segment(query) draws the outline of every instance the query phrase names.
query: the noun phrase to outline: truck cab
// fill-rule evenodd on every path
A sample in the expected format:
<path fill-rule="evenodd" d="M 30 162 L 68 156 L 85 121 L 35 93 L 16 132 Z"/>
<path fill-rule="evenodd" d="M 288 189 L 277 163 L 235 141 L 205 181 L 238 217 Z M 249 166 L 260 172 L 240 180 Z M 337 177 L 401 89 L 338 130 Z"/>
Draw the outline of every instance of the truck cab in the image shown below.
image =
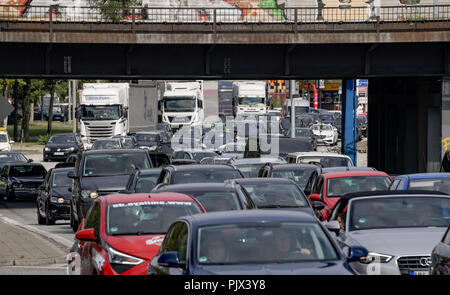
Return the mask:
<path fill-rule="evenodd" d="M 105 139 L 114 136 L 125 136 L 128 132 L 128 121 L 129 83 L 84 83 L 80 105 L 77 110 L 77 116 L 80 120 L 80 132 L 81 138 L 85 147 L 91 146 L 94 141 L 98 139 Z"/>
<path fill-rule="evenodd" d="M 168 82 L 161 102 L 162 118 L 162 122 L 169 124 L 172 130 L 176 130 L 185 125 L 190 125 L 203 122 L 204 116 L 203 81 L 196 81 L 194 82 Z"/>
<path fill-rule="evenodd" d="M 263 81 L 238 81 L 233 83 L 233 92 L 234 114 L 235 116 L 242 115 L 265 115 L 267 112 L 267 106 L 266 83 Z"/>

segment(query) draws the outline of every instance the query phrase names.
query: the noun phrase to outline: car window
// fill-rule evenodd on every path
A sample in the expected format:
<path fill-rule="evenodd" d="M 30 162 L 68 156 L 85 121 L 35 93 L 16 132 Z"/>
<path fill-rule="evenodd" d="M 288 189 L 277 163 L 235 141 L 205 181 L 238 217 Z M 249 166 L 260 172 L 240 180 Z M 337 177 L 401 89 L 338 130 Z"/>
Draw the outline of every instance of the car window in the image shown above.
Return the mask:
<path fill-rule="evenodd" d="M 415 190 L 420 190 L 439 191 L 448 194 L 450 194 L 450 179 L 449 177 L 445 178 L 441 178 L 435 177 L 437 178 L 415 179 L 410 179 L 408 185 L 408 189 Z"/>
<path fill-rule="evenodd" d="M 353 176 L 351 177 L 347 177 L 331 178 L 327 180 L 327 197 L 341 197 L 346 194 L 349 193 L 365 191 L 374 191 L 387 190 L 391 182 L 387 176 Z"/>
<path fill-rule="evenodd" d="M 32 165 L 34 166 L 13 166 L 11 167 L 9 175 L 12 177 L 40 177 L 44 178 L 47 172 L 43 166 L 36 166 Z"/>
<path fill-rule="evenodd" d="M 130 174 L 134 172 L 135 168 L 144 169 L 152 168 L 148 157 L 145 152 L 112 153 L 108 153 L 95 153 L 86 155 L 82 168 L 83 172 L 83 177 L 101 177 Z"/>
<path fill-rule="evenodd" d="M 289 207 L 307 207 L 307 201 L 304 195 L 295 184 L 283 183 L 259 183 L 257 184 L 241 184 L 241 186 L 247 193 L 258 208 Z"/>
<path fill-rule="evenodd" d="M 396 190 L 399 183 L 400 183 L 400 179 L 395 179 L 391 185 L 390 190 Z"/>
<path fill-rule="evenodd" d="M 176 251 L 178 254 L 180 262 L 185 262 L 186 260 L 187 249 L 188 235 L 188 226 L 183 222 L 178 222 L 173 225 L 171 234 L 166 243 L 165 251 Z"/>
<path fill-rule="evenodd" d="M 159 175 L 157 174 L 154 175 L 140 175 L 136 182 L 136 186 L 134 192 L 137 193 L 149 193 L 156 185 Z"/>
<path fill-rule="evenodd" d="M 209 182 L 213 182 L 220 183 L 226 180 L 231 179 L 242 178 L 241 174 L 236 170 L 231 170 L 229 169 L 225 170 L 221 170 L 216 168 L 216 169 L 201 170 L 183 171 L 179 171 L 175 173 L 174 179 L 173 183 L 178 184 L 190 183 Z"/>
<path fill-rule="evenodd" d="M 100 220 L 101 210 L 100 202 L 94 202 L 91 208 L 91 211 L 89 215 L 87 215 L 85 222 L 85 227 L 86 229 L 90 228 L 94 228 L 95 234 L 97 236 L 98 236 L 100 227 Z"/>
<path fill-rule="evenodd" d="M 203 206 L 207 212 L 221 211 L 236 210 L 240 210 L 240 203 L 238 197 L 234 191 L 230 192 L 224 191 L 206 191 L 208 192 L 202 191 L 190 191 L 185 193 L 195 197 Z"/>

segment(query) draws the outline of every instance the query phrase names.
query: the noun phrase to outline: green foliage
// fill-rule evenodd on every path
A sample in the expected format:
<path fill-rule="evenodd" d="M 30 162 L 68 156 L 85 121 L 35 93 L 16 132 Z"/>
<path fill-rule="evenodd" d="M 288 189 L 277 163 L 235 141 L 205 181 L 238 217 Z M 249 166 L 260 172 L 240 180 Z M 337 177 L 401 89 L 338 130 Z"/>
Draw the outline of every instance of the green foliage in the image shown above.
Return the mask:
<path fill-rule="evenodd" d="M 37 144 L 42 145 L 43 145 L 50 139 L 51 135 L 52 134 L 47 134 L 43 135 L 39 135 L 39 140 L 38 138 Z"/>
<path fill-rule="evenodd" d="M 123 19 L 125 11 L 129 8 L 137 5 L 137 0 L 92 0 L 92 5 L 99 7 L 101 13 L 105 19 L 114 22 L 118 22 Z"/>

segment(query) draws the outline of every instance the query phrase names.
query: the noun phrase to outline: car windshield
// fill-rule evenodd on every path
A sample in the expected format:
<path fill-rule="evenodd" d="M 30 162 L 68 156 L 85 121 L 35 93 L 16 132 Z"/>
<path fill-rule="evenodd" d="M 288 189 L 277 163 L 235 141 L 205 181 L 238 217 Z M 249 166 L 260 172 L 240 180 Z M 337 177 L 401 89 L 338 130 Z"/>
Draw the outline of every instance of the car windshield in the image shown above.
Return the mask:
<path fill-rule="evenodd" d="M 313 125 L 313 127 L 312 127 L 314 131 L 331 131 L 332 129 L 331 125 Z"/>
<path fill-rule="evenodd" d="M 0 142 L 8 142 L 6 134 L 0 134 Z"/>
<path fill-rule="evenodd" d="M 96 141 L 95 141 L 92 147 L 94 149 L 106 149 L 119 148 L 121 147 L 120 144 L 119 140 L 98 140 Z"/>
<path fill-rule="evenodd" d="M 294 222 L 290 223 L 258 223 L 238 223 L 215 226 L 200 227 L 198 230 L 196 255 L 196 259 L 199 264 L 259 264 L 282 263 L 290 263 L 312 261 L 337 260 L 339 256 L 323 230 L 318 224 Z"/>
<path fill-rule="evenodd" d="M 244 177 L 248 178 L 249 177 L 258 177 L 258 173 L 261 168 L 267 163 L 265 162 L 260 162 L 262 163 L 248 164 L 234 164 L 235 167 L 241 171 L 244 176 Z"/>
<path fill-rule="evenodd" d="M 305 207 L 307 206 L 307 201 L 303 194 L 296 185 L 292 184 L 282 183 L 257 183 L 253 184 L 240 184 L 247 193 L 258 208 L 262 208 Z"/>
<path fill-rule="evenodd" d="M 351 205 L 350 212 L 351 210 L 350 226 L 349 231 L 379 228 L 421 227 L 448 227 L 450 224 L 450 198 L 424 197 L 401 197 L 389 196 L 389 197 L 354 200 Z"/>
<path fill-rule="evenodd" d="M 296 116 L 300 114 L 310 113 L 309 112 L 310 107 L 306 106 L 295 106 L 295 114 Z"/>
<path fill-rule="evenodd" d="M 303 189 L 304 189 L 310 176 L 315 170 L 315 168 L 305 168 L 303 169 L 298 169 L 287 171 L 273 171 L 271 177 L 285 178 L 290 179 L 294 181 Z"/>
<path fill-rule="evenodd" d="M 136 182 L 134 192 L 137 193 L 148 193 L 156 186 L 159 175 L 160 174 L 155 174 L 153 175 L 140 175 Z"/>
<path fill-rule="evenodd" d="M 136 138 L 137 141 L 157 142 L 158 142 L 159 136 L 158 134 L 136 134 L 135 138 Z"/>
<path fill-rule="evenodd" d="M 130 174 L 134 172 L 136 168 L 141 169 L 148 169 L 152 168 L 146 154 L 143 150 L 142 152 L 124 153 L 98 153 L 86 155 L 83 165 L 82 175 L 85 177 L 99 177 Z"/>
<path fill-rule="evenodd" d="M 340 167 L 353 166 L 348 158 L 340 157 L 333 157 L 325 156 L 323 157 L 300 157 L 298 162 L 307 164 L 312 162 L 316 162 L 320 163 L 323 167 L 323 168 L 332 167 Z"/>
<path fill-rule="evenodd" d="M 240 205 L 237 194 L 235 192 L 219 191 L 186 191 L 185 193 L 194 197 L 201 203 L 207 212 L 221 211 L 236 210 L 240 210 Z"/>
<path fill-rule="evenodd" d="M 174 181 L 175 184 L 192 183 L 196 183 L 207 182 L 209 183 L 214 182 L 218 182 L 220 183 L 226 180 L 231 179 L 242 178 L 241 174 L 236 170 L 224 170 L 215 168 L 217 169 L 211 169 L 205 170 L 195 169 L 191 171 L 181 171 L 175 172 Z"/>
<path fill-rule="evenodd" d="M 120 139 L 123 147 L 128 148 L 133 148 L 135 146 L 134 143 L 133 139 L 131 138 L 122 138 Z"/>
<path fill-rule="evenodd" d="M 264 104 L 264 97 L 240 97 L 239 100 L 239 105 L 246 105 L 250 106 L 258 104 Z"/>
<path fill-rule="evenodd" d="M 196 99 L 192 97 L 183 97 L 171 98 L 165 97 L 164 100 L 164 111 L 167 112 L 194 112 L 196 107 Z"/>
<path fill-rule="evenodd" d="M 117 235 L 132 235 L 155 234 L 165 234 L 172 223 L 179 217 L 202 213 L 200 206 L 196 202 L 190 201 L 152 201 L 141 202 L 129 202 L 117 203 L 108 205 L 106 217 L 106 230 L 108 235 L 116 236 Z"/>
<path fill-rule="evenodd" d="M 34 165 L 32 166 L 12 166 L 9 173 L 10 177 L 44 177 L 46 173 L 45 167 Z"/>
<path fill-rule="evenodd" d="M 323 114 L 319 115 L 319 118 L 323 121 L 332 121 L 334 120 L 334 116 L 330 114 Z"/>
<path fill-rule="evenodd" d="M 74 135 L 72 134 L 54 134 L 56 135 L 52 135 L 48 141 L 48 143 L 61 144 L 71 143 L 75 143 Z"/>
<path fill-rule="evenodd" d="M 346 177 L 332 178 L 328 179 L 327 184 L 327 197 L 341 197 L 346 194 L 349 193 L 365 191 L 374 191 L 387 190 L 391 182 L 387 176 L 356 176 L 352 177 Z"/>
<path fill-rule="evenodd" d="M 437 178 L 415 179 L 411 179 L 409 180 L 408 189 L 415 190 L 419 190 L 440 191 L 450 195 L 450 177 L 445 178 L 441 178 L 437 177 Z"/>
<path fill-rule="evenodd" d="M 195 161 L 200 162 L 203 158 L 210 157 L 214 157 L 218 155 L 214 152 L 192 152 L 192 155 Z"/>
<path fill-rule="evenodd" d="M 119 105 L 97 106 L 92 106 L 82 105 L 81 108 L 81 119 L 84 120 L 118 120 L 120 117 L 120 107 Z"/>
<path fill-rule="evenodd" d="M 67 171 L 65 172 L 60 172 L 54 173 L 53 178 L 53 180 L 51 186 L 54 187 L 71 187 L 72 185 L 72 179 L 67 176 Z"/>
<path fill-rule="evenodd" d="M 310 138 L 311 136 L 311 132 L 309 128 L 308 129 L 306 128 L 302 128 L 300 129 L 296 129 L 295 136 L 298 137 L 305 137 Z"/>
<path fill-rule="evenodd" d="M 0 163 L 15 162 L 27 162 L 27 159 L 22 154 L 18 153 L 10 153 L 6 154 L 0 154 Z"/>

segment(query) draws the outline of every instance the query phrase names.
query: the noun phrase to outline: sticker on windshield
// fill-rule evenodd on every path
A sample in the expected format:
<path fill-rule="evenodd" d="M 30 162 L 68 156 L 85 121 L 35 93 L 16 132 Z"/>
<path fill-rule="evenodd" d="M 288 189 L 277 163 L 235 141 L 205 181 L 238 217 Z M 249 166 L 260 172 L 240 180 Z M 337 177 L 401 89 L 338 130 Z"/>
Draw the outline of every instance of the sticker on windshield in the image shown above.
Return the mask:
<path fill-rule="evenodd" d="M 188 202 L 176 201 L 145 201 L 141 202 L 137 202 L 123 203 L 112 204 L 112 207 L 115 208 L 132 207 L 137 206 L 156 205 L 169 205 L 188 206 L 192 206 L 192 202 L 186 201 Z"/>
<path fill-rule="evenodd" d="M 111 230 L 111 232 L 117 232 L 118 230 L 118 228 L 117 227 L 113 227 L 109 230 Z"/>
<path fill-rule="evenodd" d="M 366 222 L 366 218 L 361 218 L 357 221 L 360 223 L 365 223 Z"/>
<path fill-rule="evenodd" d="M 163 241 L 165 236 L 163 235 L 159 236 L 156 236 L 148 240 L 146 240 L 146 245 L 154 245 L 161 246 L 161 245 Z"/>
<path fill-rule="evenodd" d="M 208 260 L 206 256 L 202 256 L 200 257 L 199 258 L 199 262 L 207 262 L 207 260 Z"/>

